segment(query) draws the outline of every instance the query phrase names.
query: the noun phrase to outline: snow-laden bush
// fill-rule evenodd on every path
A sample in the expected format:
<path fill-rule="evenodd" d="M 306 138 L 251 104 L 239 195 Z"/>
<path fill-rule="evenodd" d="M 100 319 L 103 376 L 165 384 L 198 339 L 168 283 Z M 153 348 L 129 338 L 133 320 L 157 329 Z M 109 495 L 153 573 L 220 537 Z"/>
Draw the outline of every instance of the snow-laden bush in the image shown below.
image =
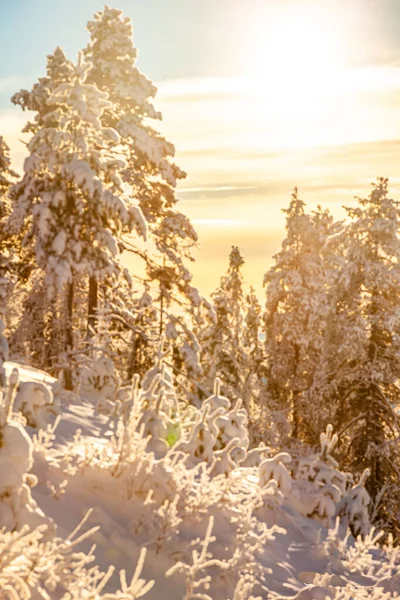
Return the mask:
<path fill-rule="evenodd" d="M 320 452 L 299 457 L 293 469 L 293 476 L 296 481 L 294 489 L 293 503 L 301 514 L 320 520 L 326 527 L 332 527 L 338 514 L 345 517 L 348 525 L 355 536 L 367 534 L 370 528 L 368 509 L 370 498 L 364 486 L 365 481 L 370 472 L 366 470 L 355 486 L 352 475 L 340 471 L 337 461 L 333 458 L 332 453 L 338 441 L 338 436 L 334 434 L 332 426 L 328 425 L 325 433 L 320 434 Z"/>
<path fill-rule="evenodd" d="M 282 498 L 287 498 L 291 493 L 293 488 L 292 477 L 286 465 L 291 463 L 291 456 L 287 453 L 282 452 L 271 458 L 267 458 L 262 461 L 258 468 L 259 480 L 260 485 L 264 486 L 270 482 L 275 481 L 282 495 Z"/>
<path fill-rule="evenodd" d="M 26 419 L 29 426 L 35 428 L 41 429 L 46 427 L 49 420 L 49 416 L 53 414 L 57 414 L 58 410 L 54 403 L 53 393 L 50 387 L 41 382 L 33 382 L 27 381 L 19 384 L 14 403 L 14 411 L 21 412 Z"/>
<path fill-rule="evenodd" d="M 355 538 L 359 536 L 359 535 L 366 536 L 368 533 L 371 527 L 368 510 L 371 500 L 370 496 L 364 486 L 366 479 L 370 476 L 370 471 L 367 467 L 364 471 L 359 481 L 349 489 L 347 491 L 343 498 L 341 507 L 340 514 L 346 517 L 348 523 L 351 531 Z"/>
<path fill-rule="evenodd" d="M 33 443 L 21 423 L 11 419 L 16 389 L 18 382 L 18 373 L 15 369 L 10 376 L 0 409 L 0 527 L 5 527 L 10 530 L 19 529 L 26 524 L 33 528 L 41 524 L 50 522 L 39 508 L 32 498 L 30 487 L 36 483 L 36 478 L 29 474 L 33 465 Z"/>
<path fill-rule="evenodd" d="M 114 400 L 119 384 L 119 379 L 116 373 L 114 362 L 107 356 L 101 355 L 90 361 L 86 361 L 86 364 L 81 366 L 80 372 L 78 389 L 81 396 L 95 402 L 101 410 L 103 405 L 110 401 Z"/>

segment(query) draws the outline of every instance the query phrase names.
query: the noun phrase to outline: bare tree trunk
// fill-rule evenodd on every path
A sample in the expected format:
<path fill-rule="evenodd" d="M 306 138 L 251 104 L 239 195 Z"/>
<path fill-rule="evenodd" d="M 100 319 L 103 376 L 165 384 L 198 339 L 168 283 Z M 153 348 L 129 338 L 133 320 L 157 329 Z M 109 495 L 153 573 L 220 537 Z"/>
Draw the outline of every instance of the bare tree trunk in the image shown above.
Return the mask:
<path fill-rule="evenodd" d="M 138 346 L 138 339 L 139 341 L 138 335 L 134 332 L 132 332 L 131 337 L 131 348 L 129 356 L 128 364 L 127 369 L 127 378 L 129 382 L 134 375 L 137 362 Z"/>
<path fill-rule="evenodd" d="M 297 388 L 292 391 L 292 414 L 293 420 L 292 437 L 297 440 L 298 440 L 300 436 L 300 426 L 301 414 L 300 407 L 301 393 Z M 300 358 L 300 351 L 299 346 L 295 343 L 294 350 L 295 354 L 294 359 L 294 375 L 296 379 L 299 366 Z"/>
<path fill-rule="evenodd" d="M 164 296 L 165 274 L 165 263 L 166 265 L 165 254 L 163 257 L 163 263 L 162 276 L 160 280 L 160 316 L 159 333 L 160 339 L 163 333 L 164 323 Z"/>
<path fill-rule="evenodd" d="M 97 317 L 98 301 L 98 282 L 95 277 L 91 276 L 89 279 L 88 302 L 87 332 L 87 338 L 92 337 L 93 333 L 97 331 L 97 325 L 98 321 Z"/>
<path fill-rule="evenodd" d="M 73 321 L 72 323 L 73 315 L 74 289 L 74 284 L 71 280 L 71 282 L 67 284 L 67 293 L 66 297 L 67 311 L 65 329 L 65 350 L 67 357 L 68 362 L 70 361 L 73 348 Z M 68 391 L 73 389 L 72 371 L 70 364 L 64 369 L 64 379 L 65 387 Z"/>
<path fill-rule="evenodd" d="M 45 369 L 52 373 L 53 366 L 59 357 L 61 349 L 58 341 L 57 334 L 59 334 L 58 328 L 59 324 L 57 318 L 57 301 L 58 295 L 50 300 L 48 311 L 48 321 L 46 325 L 46 332 L 47 334 L 44 343 Z"/>
<path fill-rule="evenodd" d="M 300 403 L 301 393 L 297 391 L 293 391 L 292 396 L 293 407 L 292 412 L 293 421 L 292 432 L 292 437 L 298 441 L 300 434 L 300 409 L 299 405 Z"/>
<path fill-rule="evenodd" d="M 160 303 L 160 316 L 159 333 L 160 337 L 162 336 L 164 324 L 164 297 L 162 293 L 161 292 Z"/>

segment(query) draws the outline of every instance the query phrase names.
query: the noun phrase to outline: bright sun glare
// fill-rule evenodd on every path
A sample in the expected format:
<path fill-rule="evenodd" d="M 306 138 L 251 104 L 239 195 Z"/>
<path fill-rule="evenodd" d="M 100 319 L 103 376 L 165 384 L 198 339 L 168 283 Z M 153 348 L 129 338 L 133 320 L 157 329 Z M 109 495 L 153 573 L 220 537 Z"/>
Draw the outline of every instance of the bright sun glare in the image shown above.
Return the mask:
<path fill-rule="evenodd" d="M 323 2 L 291 2 L 273 3 L 257 23 L 253 35 L 251 64 L 250 68 L 257 77 L 271 77 L 275 79 L 287 79 L 298 84 L 302 82 L 309 84 L 316 78 L 327 78 L 345 65 L 348 51 L 346 41 L 345 20 L 339 10 L 335 10 L 335 4 Z"/>
<path fill-rule="evenodd" d="M 249 34 L 246 71 L 262 99 L 263 109 L 270 120 L 271 115 L 285 123 L 286 131 L 280 132 L 280 142 L 284 145 L 301 146 L 320 141 L 322 132 L 328 136 L 335 137 L 335 122 L 338 118 L 337 106 L 340 102 L 340 83 L 349 64 L 350 48 L 350 29 L 342 3 L 328 0 L 272 0 L 265 4 L 265 11 L 254 20 L 253 29 Z"/>

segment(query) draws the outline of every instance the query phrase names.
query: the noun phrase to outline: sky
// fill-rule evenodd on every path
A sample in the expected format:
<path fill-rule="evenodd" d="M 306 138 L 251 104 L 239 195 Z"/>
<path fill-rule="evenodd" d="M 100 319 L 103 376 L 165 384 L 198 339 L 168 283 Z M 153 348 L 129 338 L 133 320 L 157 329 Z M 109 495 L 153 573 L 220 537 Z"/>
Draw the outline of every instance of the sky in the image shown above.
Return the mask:
<path fill-rule="evenodd" d="M 114 6 L 133 19 L 135 43 L 139 51 L 138 67 L 159 87 L 155 105 L 164 115 L 157 127 L 176 147 L 176 163 L 187 172 L 187 178 L 178 186 L 179 208 L 194 221 L 200 240 L 193 269 L 195 282 L 206 295 L 215 289 L 227 265 L 231 245 L 239 245 L 245 260 L 244 278 L 262 295 L 262 279 L 284 237 L 284 208 L 288 205 L 294 185 L 311 210 L 318 204 L 331 209 L 337 218 L 343 217 L 342 205 L 352 205 L 354 196 L 366 196 L 376 176 L 389 176 L 394 196 L 400 197 L 400 35 L 398 29 L 400 6 L 399 0 L 115 0 Z M 0 0 L 0 132 L 10 144 L 15 168 L 21 170 L 24 156 L 21 132 L 26 116 L 10 103 L 10 96 L 21 88 L 29 88 L 45 71 L 46 56 L 59 44 L 71 59 L 87 44 L 86 22 L 104 5 L 96 0 Z"/>

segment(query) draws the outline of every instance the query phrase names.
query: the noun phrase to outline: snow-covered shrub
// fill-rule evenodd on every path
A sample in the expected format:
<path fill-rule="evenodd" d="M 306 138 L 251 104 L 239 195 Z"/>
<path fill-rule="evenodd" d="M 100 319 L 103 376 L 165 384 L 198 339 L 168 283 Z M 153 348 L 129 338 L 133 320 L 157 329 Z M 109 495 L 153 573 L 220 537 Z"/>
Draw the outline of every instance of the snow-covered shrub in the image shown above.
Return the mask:
<path fill-rule="evenodd" d="M 217 418 L 216 423 L 218 430 L 217 443 L 215 449 L 218 450 L 222 449 L 228 445 L 233 439 L 237 439 L 239 443 L 238 445 L 246 452 L 249 446 L 248 421 L 247 411 L 242 406 L 242 402 L 239 398 L 233 407 Z"/>
<path fill-rule="evenodd" d="M 273 480 L 276 482 L 277 486 L 283 497 L 287 498 L 290 494 L 292 490 L 292 477 L 286 466 L 286 465 L 290 463 L 292 459 L 288 453 L 280 453 L 271 458 L 264 459 L 258 467 L 259 480 L 259 484 L 263 487 Z"/>
<path fill-rule="evenodd" d="M 173 383 L 173 379 L 170 370 L 160 363 L 148 371 L 144 378 L 141 391 L 137 390 L 135 398 L 136 408 L 141 407 L 142 415 L 139 422 L 139 427 L 143 429 L 143 433 L 145 437 L 149 437 L 148 449 L 157 452 L 166 453 L 169 447 L 174 445 L 181 438 L 181 428 L 180 424 L 181 414 L 184 412 L 182 403 L 179 402 Z"/>
<path fill-rule="evenodd" d="M 14 410 L 22 413 L 27 420 L 27 424 L 31 427 L 36 428 L 45 428 L 49 419 L 49 415 L 53 414 L 57 414 L 58 410 L 54 404 L 54 400 L 52 391 L 45 383 L 37 382 L 31 382 L 27 381 L 19 384 L 14 403 Z"/>
<path fill-rule="evenodd" d="M 370 496 L 364 486 L 366 480 L 370 474 L 370 469 L 365 469 L 358 483 L 352 486 L 344 497 L 340 514 L 346 517 L 351 531 L 354 537 L 363 536 L 367 535 L 371 527 L 368 510 L 371 500 Z"/>
<path fill-rule="evenodd" d="M 115 399 L 115 395 L 119 384 L 119 379 L 115 371 L 115 366 L 113 362 L 109 357 L 103 355 L 98 357 L 93 361 L 89 362 L 82 370 L 80 376 L 79 392 L 81 396 L 92 401 L 96 401 L 98 405 L 105 401 Z"/>
<path fill-rule="evenodd" d="M 29 474 L 33 465 L 33 443 L 23 427 L 19 422 L 13 421 L 10 417 L 13 407 L 16 387 L 18 383 L 18 373 L 15 369 L 10 377 L 0 410 L 0 527 L 5 527 L 10 530 L 19 529 L 25 524 L 35 528 L 38 524 L 50 523 L 32 498 L 30 486 L 36 483 L 36 478 Z"/>
<path fill-rule="evenodd" d="M 230 400 L 220 394 L 220 380 L 216 378 L 213 395 L 205 399 L 200 409 L 195 411 L 191 429 L 184 440 L 179 445 L 179 449 L 184 451 L 188 456 L 189 462 L 194 463 L 204 461 L 211 466 L 213 475 L 222 474 L 226 475 L 236 467 L 246 458 L 249 444 L 247 411 L 243 407 L 239 399 L 232 408 Z"/>
<path fill-rule="evenodd" d="M 342 501 L 347 494 L 347 490 L 352 481 L 352 477 L 348 474 L 340 472 L 338 463 L 331 454 L 338 440 L 337 434 L 333 434 L 332 426 L 328 425 L 325 433 L 320 434 L 320 451 L 314 454 L 308 454 L 299 458 L 293 469 L 293 476 L 296 481 L 293 499 L 301 513 L 319 520 L 328 527 L 332 527 L 335 519 L 342 509 Z"/>

